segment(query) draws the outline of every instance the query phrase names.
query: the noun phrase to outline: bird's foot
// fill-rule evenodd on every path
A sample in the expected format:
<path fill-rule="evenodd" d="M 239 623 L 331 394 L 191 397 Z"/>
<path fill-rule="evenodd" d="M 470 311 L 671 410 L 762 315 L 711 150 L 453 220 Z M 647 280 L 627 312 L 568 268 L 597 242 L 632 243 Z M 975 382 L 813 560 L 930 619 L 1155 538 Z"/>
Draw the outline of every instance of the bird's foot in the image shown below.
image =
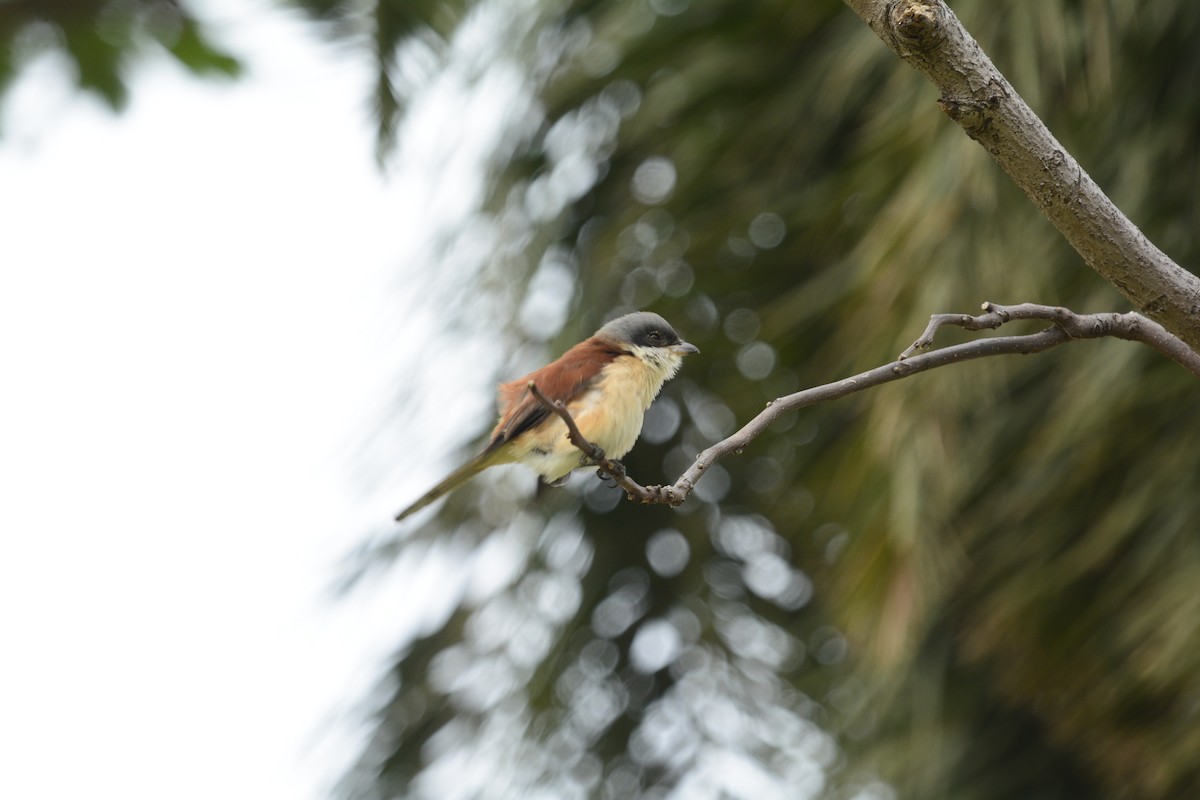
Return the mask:
<path fill-rule="evenodd" d="M 597 476 L 600 480 L 612 480 L 611 488 L 616 488 L 620 486 L 625 479 L 627 474 L 625 468 L 621 462 L 615 460 L 603 459 L 599 465 L 598 463 Z"/>

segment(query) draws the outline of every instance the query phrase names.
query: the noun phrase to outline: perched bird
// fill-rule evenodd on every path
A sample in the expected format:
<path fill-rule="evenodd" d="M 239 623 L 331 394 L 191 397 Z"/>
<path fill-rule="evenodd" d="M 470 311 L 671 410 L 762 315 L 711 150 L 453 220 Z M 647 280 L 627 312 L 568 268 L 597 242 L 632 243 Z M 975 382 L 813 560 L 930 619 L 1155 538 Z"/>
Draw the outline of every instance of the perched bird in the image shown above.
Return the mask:
<path fill-rule="evenodd" d="M 484 450 L 395 517 L 399 521 L 427 506 L 490 466 L 517 463 L 529 466 L 546 482 L 557 486 L 576 468 L 588 465 L 583 455 L 569 440 L 566 424 L 528 391 L 530 381 L 550 400 L 563 402 L 586 440 L 600 447 L 609 459 L 618 459 L 630 451 L 640 433 L 646 411 L 663 386 L 679 370 L 684 355 L 700 352 L 697 347 L 683 340 L 663 317 L 651 312 L 635 312 L 613 320 L 553 362 L 518 379 L 498 386 L 499 419 Z"/>

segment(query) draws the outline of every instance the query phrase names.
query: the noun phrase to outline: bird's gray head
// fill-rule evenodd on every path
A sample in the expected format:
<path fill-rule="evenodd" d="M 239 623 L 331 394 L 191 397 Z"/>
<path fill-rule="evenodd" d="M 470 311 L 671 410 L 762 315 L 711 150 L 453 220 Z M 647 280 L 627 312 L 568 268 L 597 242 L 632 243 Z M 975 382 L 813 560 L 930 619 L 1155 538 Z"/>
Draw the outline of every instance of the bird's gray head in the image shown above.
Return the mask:
<path fill-rule="evenodd" d="M 596 337 L 614 342 L 632 351 L 648 353 L 658 351 L 678 357 L 692 353 L 699 353 L 698 348 L 682 339 L 670 324 L 660 315 L 650 312 L 635 312 L 615 319 L 607 323 L 596 333 Z"/>

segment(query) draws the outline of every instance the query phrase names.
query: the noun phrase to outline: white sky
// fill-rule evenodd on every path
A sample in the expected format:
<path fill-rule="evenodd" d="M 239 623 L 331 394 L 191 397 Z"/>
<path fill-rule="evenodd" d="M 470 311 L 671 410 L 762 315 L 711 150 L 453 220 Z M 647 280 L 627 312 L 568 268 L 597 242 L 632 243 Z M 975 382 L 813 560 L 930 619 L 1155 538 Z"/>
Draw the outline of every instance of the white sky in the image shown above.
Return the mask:
<path fill-rule="evenodd" d="M 0 140 L 0 564 L 0 798 L 319 798 L 354 742 L 331 721 L 363 695 L 382 656 L 419 615 L 400 584 L 334 608 L 326 592 L 342 555 L 432 476 L 406 474 L 368 497 L 352 474 L 354 446 L 377 425 L 401 365 L 413 358 L 420 332 L 397 341 L 398 318 L 419 320 L 419 300 L 398 289 L 397 269 L 413 269 L 431 225 L 420 209 L 434 208 L 443 227 L 453 225 L 472 205 L 471 189 L 439 184 L 437 170 L 404 170 L 384 181 L 374 164 L 368 66 L 314 39 L 311 29 L 262 0 L 208 3 L 220 39 L 248 60 L 249 74 L 235 83 L 197 82 L 161 56 L 136 73 L 129 108 L 119 116 L 73 93 L 54 61 L 37 63 L 4 106 L 4 138 Z M 452 97 L 428 114 L 434 126 L 458 110 Z"/>

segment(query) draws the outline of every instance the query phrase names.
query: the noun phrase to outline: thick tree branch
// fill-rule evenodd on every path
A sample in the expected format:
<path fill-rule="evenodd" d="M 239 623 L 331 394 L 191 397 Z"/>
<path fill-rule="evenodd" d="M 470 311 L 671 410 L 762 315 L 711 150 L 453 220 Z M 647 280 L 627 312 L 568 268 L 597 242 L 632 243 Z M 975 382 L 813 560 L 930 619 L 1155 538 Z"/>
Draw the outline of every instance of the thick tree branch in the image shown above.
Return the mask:
<path fill-rule="evenodd" d="M 767 408 L 734 434 L 704 450 L 676 482 L 669 486 L 642 486 L 628 476 L 620 463 L 605 458 L 602 450 L 584 438 L 564 405 L 549 400 L 532 382 L 528 385 L 532 394 L 567 425 L 571 442 L 623 488 L 632 501 L 679 506 L 712 465 L 730 453 L 738 454 L 785 413 L 835 399 L 942 366 L 988 356 L 1037 353 L 1076 339 L 1112 337 L 1141 342 L 1161 352 L 1200 378 L 1200 356 L 1159 324 L 1135 312 L 1081 315 L 1064 308 L 1030 303 L 1007 306 L 984 302 L 984 315 L 935 314 L 923 334 L 894 361 L 843 380 L 804 390 L 769 402 Z M 1046 320 L 1054 324 L 1036 334 L 987 338 L 912 356 L 915 350 L 929 348 L 937 331 L 947 323 L 969 330 L 995 329 L 1012 320 Z"/>
<path fill-rule="evenodd" d="M 898 55 L 921 72 L 943 93 L 938 105 L 993 157 L 1091 267 L 1122 292 L 1135 306 L 1200 352 L 1200 278 L 1184 269 L 1155 247 L 1100 189 L 1021 98 L 942 0 L 844 0 Z"/>

